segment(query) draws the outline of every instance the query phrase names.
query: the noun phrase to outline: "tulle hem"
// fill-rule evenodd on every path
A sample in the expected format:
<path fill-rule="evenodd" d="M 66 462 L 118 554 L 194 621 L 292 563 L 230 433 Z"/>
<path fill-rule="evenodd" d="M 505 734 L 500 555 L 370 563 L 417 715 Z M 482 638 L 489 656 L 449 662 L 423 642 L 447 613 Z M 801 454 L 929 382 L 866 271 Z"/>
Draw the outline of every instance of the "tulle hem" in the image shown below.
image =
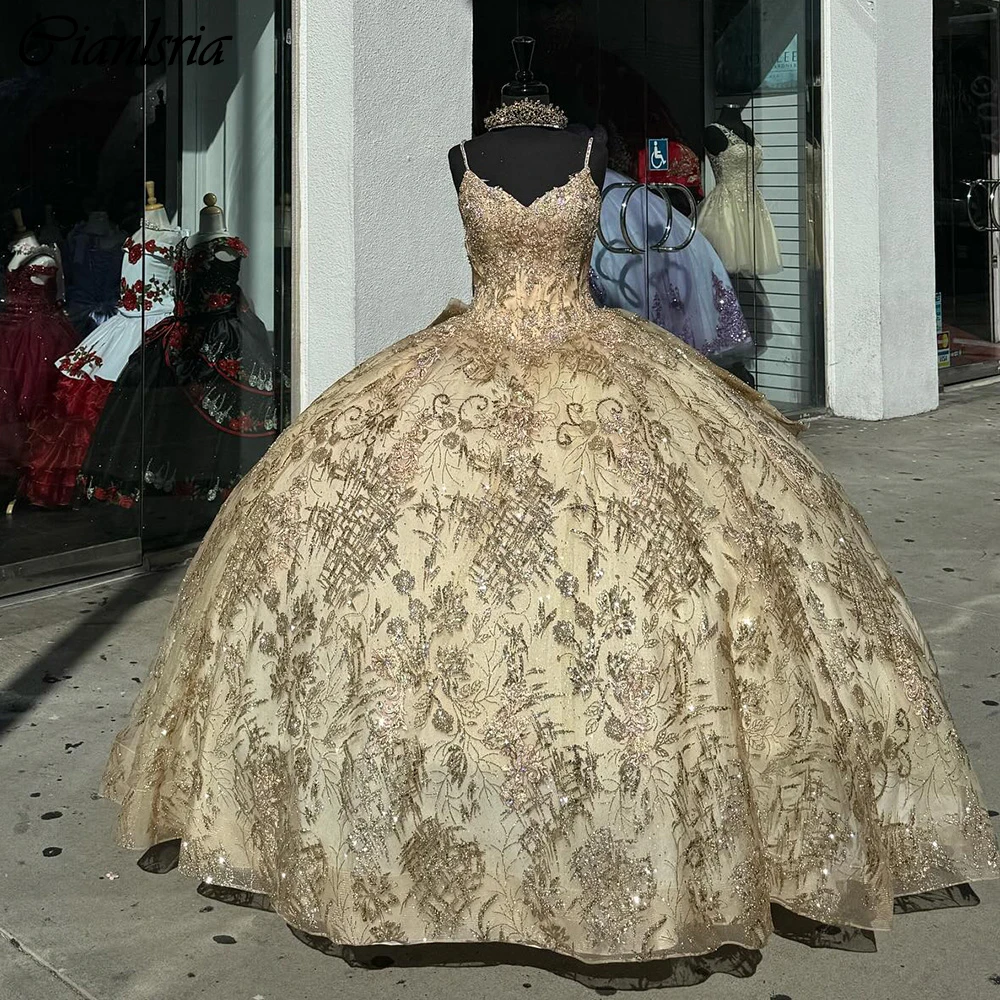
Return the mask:
<path fill-rule="evenodd" d="M 331 928 L 308 924 L 284 905 L 275 904 L 272 878 L 263 873 L 247 869 L 245 878 L 236 878 L 232 868 L 224 879 L 199 869 L 184 850 L 181 830 L 160 834 L 149 843 L 135 843 L 117 831 L 114 842 L 124 849 L 144 852 L 137 864 L 147 871 L 163 874 L 176 869 L 182 876 L 200 879 L 199 893 L 207 885 L 213 892 L 229 890 L 254 896 L 255 902 L 242 904 L 276 913 L 295 931 L 337 949 L 408 948 L 489 944 L 529 948 L 588 966 L 627 965 L 709 958 L 725 948 L 759 952 L 775 934 L 815 947 L 875 951 L 873 934 L 891 932 L 892 919 L 861 922 L 829 913 L 821 921 L 790 900 L 770 896 L 771 918 L 760 922 L 757 935 L 749 926 L 739 933 L 734 925 L 710 925 L 689 933 L 677 947 L 641 953 L 611 953 L 566 951 L 542 941 L 482 938 L 482 929 L 471 922 L 453 937 L 414 940 L 336 940 L 321 933 Z M 925 885 L 893 893 L 893 915 L 897 915 L 924 910 L 978 905 L 980 900 L 965 881 L 929 879 Z M 102 784 L 99 795 L 121 807 L 124 797 Z M 978 871 L 969 881 L 982 882 L 1000 878 L 999 873 Z M 847 946 L 857 935 L 869 940 L 872 946 Z M 908 905 L 907 901 L 927 897 L 927 905 Z M 694 945 L 694 932 L 704 943 Z M 940 898 L 944 892 L 950 894 L 947 901 Z"/>

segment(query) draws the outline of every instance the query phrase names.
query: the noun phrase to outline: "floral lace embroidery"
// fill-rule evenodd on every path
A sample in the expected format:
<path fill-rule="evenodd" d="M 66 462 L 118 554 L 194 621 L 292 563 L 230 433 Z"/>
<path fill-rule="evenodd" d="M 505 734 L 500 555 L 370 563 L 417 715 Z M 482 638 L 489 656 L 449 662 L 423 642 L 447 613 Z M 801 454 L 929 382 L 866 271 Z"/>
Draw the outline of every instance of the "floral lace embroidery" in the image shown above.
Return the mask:
<path fill-rule="evenodd" d="M 167 261 L 173 260 L 176 254 L 176 246 L 157 243 L 154 238 L 141 243 L 135 242 L 130 235 L 125 241 L 122 248 L 126 251 L 129 264 L 134 265 L 138 263 L 144 253 L 159 256 Z"/>
<path fill-rule="evenodd" d="M 77 377 L 83 369 L 92 367 L 99 368 L 104 360 L 93 350 L 83 350 L 79 346 L 63 357 L 57 360 L 56 366 L 62 373 L 72 377 Z"/>
<path fill-rule="evenodd" d="M 173 290 L 164 282 L 155 276 L 151 276 L 146 282 L 140 278 L 129 284 L 126 278 L 122 277 L 120 281 L 121 294 L 120 299 L 120 307 L 130 312 L 149 311 L 153 309 L 155 305 L 169 301 L 173 294 Z"/>

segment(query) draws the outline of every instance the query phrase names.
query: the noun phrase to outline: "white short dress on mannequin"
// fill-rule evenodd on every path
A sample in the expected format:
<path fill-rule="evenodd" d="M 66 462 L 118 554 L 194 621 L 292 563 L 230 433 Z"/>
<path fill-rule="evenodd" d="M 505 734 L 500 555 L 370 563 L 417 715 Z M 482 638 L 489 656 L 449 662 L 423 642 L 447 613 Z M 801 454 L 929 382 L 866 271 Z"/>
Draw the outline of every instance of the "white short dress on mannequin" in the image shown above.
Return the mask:
<path fill-rule="evenodd" d="M 718 154 L 709 156 L 716 183 L 702 204 L 699 217 L 700 230 L 713 246 L 730 274 L 765 276 L 782 271 L 781 252 L 771 215 L 757 184 L 756 177 L 763 163 L 763 151 L 758 139 L 751 145 L 726 126 L 714 122 L 711 127 L 721 130 L 728 140 L 727 146 Z"/>

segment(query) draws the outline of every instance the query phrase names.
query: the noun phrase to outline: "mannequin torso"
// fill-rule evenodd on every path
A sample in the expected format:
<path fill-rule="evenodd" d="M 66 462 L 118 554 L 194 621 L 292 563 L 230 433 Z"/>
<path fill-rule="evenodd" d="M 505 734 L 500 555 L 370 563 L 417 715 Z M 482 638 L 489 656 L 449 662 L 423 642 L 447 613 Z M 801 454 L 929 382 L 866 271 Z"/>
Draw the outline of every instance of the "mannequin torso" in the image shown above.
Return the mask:
<path fill-rule="evenodd" d="M 726 106 L 720 113 L 716 122 L 707 126 L 704 132 L 704 141 L 707 152 L 712 155 L 718 155 L 726 149 L 729 143 L 728 137 L 725 131 L 716 125 L 722 125 L 752 147 L 756 141 L 752 129 L 742 119 L 739 108 L 735 106 Z"/>
<path fill-rule="evenodd" d="M 464 143 L 470 169 L 488 184 L 501 187 L 526 206 L 553 188 L 565 183 L 583 167 L 589 135 L 567 130 L 533 126 L 517 126 L 488 132 Z M 590 171 L 596 185 L 601 189 L 607 167 L 608 153 L 605 137 L 599 133 L 595 138 L 589 162 Z M 466 169 L 460 144 L 449 150 L 449 163 L 455 187 L 459 188 Z"/>
<path fill-rule="evenodd" d="M 58 263 L 54 258 L 46 253 L 37 253 L 41 245 L 33 232 L 24 232 L 14 238 L 10 245 L 11 257 L 8 267 L 8 271 L 15 271 L 29 261 L 40 267 L 57 267 Z M 32 274 L 30 281 L 36 284 L 44 285 L 51 279 L 51 275 Z"/>

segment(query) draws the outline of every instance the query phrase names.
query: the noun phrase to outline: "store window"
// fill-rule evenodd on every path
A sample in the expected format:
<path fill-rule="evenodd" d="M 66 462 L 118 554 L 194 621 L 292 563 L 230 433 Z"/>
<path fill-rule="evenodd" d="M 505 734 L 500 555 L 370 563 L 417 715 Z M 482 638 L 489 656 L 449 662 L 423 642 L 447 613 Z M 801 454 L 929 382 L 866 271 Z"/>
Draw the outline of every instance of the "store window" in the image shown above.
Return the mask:
<path fill-rule="evenodd" d="M 1000 4 L 994 0 L 934 0 L 934 123 L 935 233 L 939 380 L 945 385 L 1000 373 L 1000 168 L 1000 78 L 998 74 L 998 46 L 1000 42 Z"/>
<path fill-rule="evenodd" d="M 823 249 L 820 134 L 819 7 L 817 0 L 630 0 L 575 2 L 568 0 L 474 0 L 474 132 L 481 132 L 483 117 L 501 102 L 501 88 L 516 74 L 512 38 L 534 38 L 530 70 L 574 122 L 601 126 L 607 131 L 610 156 L 599 239 L 592 260 L 592 284 L 597 301 L 651 318 L 766 394 L 779 408 L 797 413 L 823 404 Z"/>
<path fill-rule="evenodd" d="M 29 0 L 7 8 L 0 50 L 0 116 L 6 147 L 0 171 L 4 255 L 0 344 L 0 596 L 139 563 L 147 551 L 197 542 L 224 499 L 267 449 L 288 417 L 290 69 L 289 4 L 280 0 L 93 0 L 66 5 Z"/>

